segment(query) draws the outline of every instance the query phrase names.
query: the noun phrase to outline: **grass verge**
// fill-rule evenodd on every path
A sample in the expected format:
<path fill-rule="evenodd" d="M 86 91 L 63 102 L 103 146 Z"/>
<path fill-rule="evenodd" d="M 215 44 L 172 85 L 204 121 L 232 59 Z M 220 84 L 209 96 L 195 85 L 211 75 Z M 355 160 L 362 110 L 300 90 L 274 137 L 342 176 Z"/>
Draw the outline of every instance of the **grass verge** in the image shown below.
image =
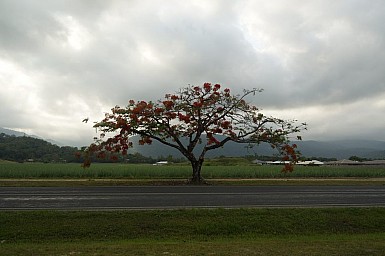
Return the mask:
<path fill-rule="evenodd" d="M 98 212 L 76 211 L 0 211 L 0 255 L 197 255 L 382 255 L 385 250 L 385 208 L 305 208 L 303 209 L 206 209 L 135 211 L 102 211 Z"/>
<path fill-rule="evenodd" d="M 6 244 L 0 247 L 0 253 L 10 256 L 19 255 L 58 255 L 62 256 L 79 255 L 108 256 L 113 255 L 117 256 L 122 255 L 222 255 L 224 256 L 241 255 L 324 255 L 354 256 L 384 255 L 384 235 L 333 235 L 328 237 L 324 236 L 300 237 L 291 238 L 279 237 L 271 238 L 218 240 L 204 241 L 153 241 L 149 240 L 137 241 L 104 241 L 100 242 L 90 241 L 81 243 L 77 242 L 47 243 L 42 244 L 30 243 L 21 243 L 14 245 Z"/>
<path fill-rule="evenodd" d="M 187 185 L 187 179 L 67 179 L 64 178 L 60 179 L 0 179 L 0 187 L 61 187 L 88 186 L 139 186 L 143 185 L 148 186 L 164 186 Z M 273 179 L 242 179 L 206 179 L 208 185 L 235 185 L 239 186 L 246 185 L 385 185 L 385 178 L 304 178 L 293 178 L 281 179 L 277 178 Z"/>

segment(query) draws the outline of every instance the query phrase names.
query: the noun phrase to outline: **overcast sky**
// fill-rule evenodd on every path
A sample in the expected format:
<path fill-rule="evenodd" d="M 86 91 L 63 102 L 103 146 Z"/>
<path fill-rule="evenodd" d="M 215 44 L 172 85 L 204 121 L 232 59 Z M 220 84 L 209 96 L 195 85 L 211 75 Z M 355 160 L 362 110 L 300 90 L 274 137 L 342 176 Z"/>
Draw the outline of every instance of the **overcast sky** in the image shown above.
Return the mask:
<path fill-rule="evenodd" d="M 91 122 L 99 120 L 115 105 L 125 106 L 129 99 L 142 100 L 156 100 L 189 84 L 199 85 L 205 82 L 219 83 L 235 92 L 245 88 L 264 88 L 264 92 L 248 99 L 268 114 L 287 119 L 295 118 L 308 124 L 308 131 L 303 133 L 303 139 L 327 140 L 348 138 L 385 140 L 385 0 L 292 0 L 244 1 L 240 0 L 180 1 L 153 1 L 41 0 L 0 0 L 0 126 L 55 140 L 67 145 L 87 145 L 95 134 Z M 86 116 L 92 121 L 87 124 L 81 122 Z"/>

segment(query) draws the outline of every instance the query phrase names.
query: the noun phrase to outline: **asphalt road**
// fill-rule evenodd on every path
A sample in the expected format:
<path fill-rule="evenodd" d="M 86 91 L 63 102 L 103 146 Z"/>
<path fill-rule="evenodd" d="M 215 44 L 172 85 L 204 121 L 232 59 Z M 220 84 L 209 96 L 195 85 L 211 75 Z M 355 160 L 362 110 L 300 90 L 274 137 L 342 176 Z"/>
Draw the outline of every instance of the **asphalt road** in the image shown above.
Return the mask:
<path fill-rule="evenodd" d="M 385 186 L 116 186 L 114 187 L 0 187 L 0 210 L 13 210 L 17 209 L 30 210 L 36 209 L 91 210 L 114 209 L 149 209 L 196 208 L 213 208 L 220 207 L 224 208 L 241 207 L 359 207 L 370 206 L 385 207 Z"/>

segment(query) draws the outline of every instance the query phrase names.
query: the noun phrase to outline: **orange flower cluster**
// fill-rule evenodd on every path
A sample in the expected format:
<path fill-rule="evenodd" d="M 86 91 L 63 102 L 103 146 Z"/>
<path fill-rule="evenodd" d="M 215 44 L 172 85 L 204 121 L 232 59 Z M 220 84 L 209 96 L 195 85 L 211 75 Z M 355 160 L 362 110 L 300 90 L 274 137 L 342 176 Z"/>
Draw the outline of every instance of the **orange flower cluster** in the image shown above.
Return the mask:
<path fill-rule="evenodd" d="M 219 144 L 220 142 L 214 137 L 212 133 L 207 133 L 207 137 L 208 141 L 207 143 L 208 145 L 215 144 Z"/>
<path fill-rule="evenodd" d="M 223 129 L 231 129 L 231 122 L 226 120 L 224 121 L 220 123 L 222 124 L 220 124 Z"/>
<path fill-rule="evenodd" d="M 201 108 L 203 105 L 203 103 L 201 102 L 194 102 L 193 105 L 195 108 Z"/>
<path fill-rule="evenodd" d="M 178 113 L 178 117 L 180 121 L 183 121 L 188 124 L 189 122 L 190 124 L 191 119 L 190 121 L 191 116 L 189 115 L 184 115 L 180 113 Z"/>
<path fill-rule="evenodd" d="M 139 145 L 152 144 L 152 140 L 151 138 L 147 136 L 144 136 L 138 141 Z"/>
<path fill-rule="evenodd" d="M 166 110 L 169 110 L 173 108 L 175 104 L 174 102 L 170 100 L 165 100 L 167 101 L 163 101 L 163 105 L 165 106 Z"/>

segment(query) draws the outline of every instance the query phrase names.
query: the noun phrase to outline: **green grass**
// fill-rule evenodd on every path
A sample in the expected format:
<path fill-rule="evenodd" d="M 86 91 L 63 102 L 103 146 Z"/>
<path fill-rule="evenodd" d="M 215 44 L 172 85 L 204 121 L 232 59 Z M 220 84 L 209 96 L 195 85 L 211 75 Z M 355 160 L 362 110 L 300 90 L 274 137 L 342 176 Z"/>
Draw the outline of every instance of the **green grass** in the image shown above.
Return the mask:
<path fill-rule="evenodd" d="M 108 212 L 68 211 L 10 211 L 0 212 L 0 255 L 167 255 L 312 255 L 384 255 L 385 247 L 385 208 L 338 208 L 316 209 L 307 208 L 303 209 L 217 209 L 213 210 L 203 209 L 152 211 L 112 211 Z"/>
<path fill-rule="evenodd" d="M 328 237 L 323 236 L 319 237 L 303 237 L 287 238 L 279 237 L 273 238 L 217 240 L 205 241 L 151 241 L 147 240 L 143 241 L 126 241 L 128 240 L 106 242 L 102 241 L 47 243 L 42 244 L 32 243 L 6 244 L 0 245 L 0 252 L 7 256 L 20 255 L 39 255 L 44 256 L 59 255 L 63 256 L 78 255 L 90 255 L 97 256 L 104 255 L 108 256 L 113 255 L 117 256 L 122 255 L 232 255 L 305 255 L 326 255 L 353 256 L 384 255 L 384 235 L 333 235 Z"/>
<path fill-rule="evenodd" d="M 187 165 L 176 165 L 160 166 L 133 164 L 92 164 L 90 168 L 84 169 L 80 167 L 80 164 L 67 164 L 17 163 L 0 163 L 0 178 L 13 179 L 26 179 L 37 178 L 41 179 L 64 178 L 78 178 L 98 179 L 102 178 L 121 179 L 188 179 L 191 175 L 191 167 Z M 203 177 L 208 179 L 233 178 L 242 178 L 246 179 L 259 178 L 334 178 L 343 177 L 348 178 L 352 177 L 367 178 L 372 178 L 385 177 L 385 166 L 330 166 L 314 167 L 296 166 L 295 171 L 291 173 L 287 174 L 281 172 L 282 166 L 276 166 L 237 165 L 239 166 L 204 166 L 202 170 Z"/>

